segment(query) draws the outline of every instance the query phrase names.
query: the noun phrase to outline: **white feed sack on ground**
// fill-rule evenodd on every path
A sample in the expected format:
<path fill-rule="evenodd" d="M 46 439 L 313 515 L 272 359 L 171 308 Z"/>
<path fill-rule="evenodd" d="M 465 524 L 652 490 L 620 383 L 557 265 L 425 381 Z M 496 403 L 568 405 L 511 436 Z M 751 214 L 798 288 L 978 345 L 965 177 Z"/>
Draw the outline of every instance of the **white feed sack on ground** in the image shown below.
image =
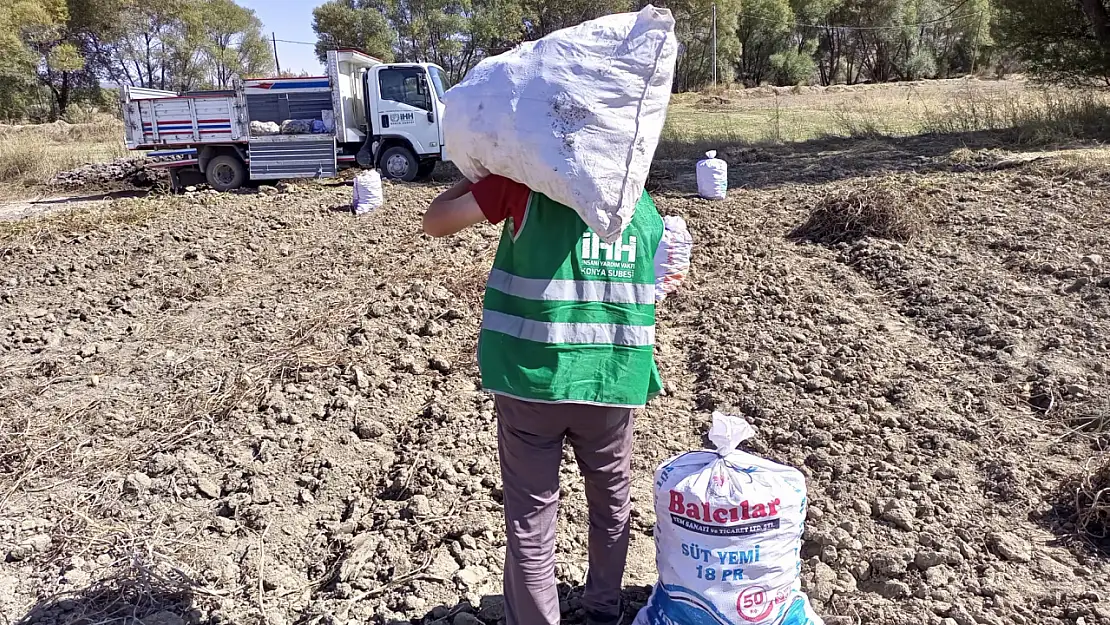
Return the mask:
<path fill-rule="evenodd" d="M 607 242 L 615 241 L 628 223 L 641 196 L 665 120 L 678 48 L 671 12 L 649 6 L 638 13 L 613 14 L 560 31 L 479 63 L 463 80 L 446 94 L 443 127 L 446 156 L 472 182 L 493 174 L 509 178 L 576 210 L 591 229 Z"/>
<path fill-rule="evenodd" d="M 727 198 L 728 177 L 726 161 L 716 158 L 716 151 L 711 150 L 706 153 L 706 159 L 699 161 L 696 167 L 696 176 L 699 195 L 704 198 L 714 200 L 723 200 Z"/>
<path fill-rule="evenodd" d="M 355 215 L 362 215 L 373 211 L 382 206 L 384 202 L 384 195 L 380 173 L 376 170 L 368 170 L 360 172 L 355 178 L 353 189 L 352 210 Z"/>
<path fill-rule="evenodd" d="M 800 589 L 800 552 L 807 501 L 804 477 L 799 471 L 735 449 L 756 431 L 743 419 L 715 413 L 709 436 L 717 450 L 686 452 L 664 462 L 655 473 L 654 494 L 657 519 L 654 532 L 659 580 L 647 605 L 637 614 L 634 625 L 823 625 Z"/>

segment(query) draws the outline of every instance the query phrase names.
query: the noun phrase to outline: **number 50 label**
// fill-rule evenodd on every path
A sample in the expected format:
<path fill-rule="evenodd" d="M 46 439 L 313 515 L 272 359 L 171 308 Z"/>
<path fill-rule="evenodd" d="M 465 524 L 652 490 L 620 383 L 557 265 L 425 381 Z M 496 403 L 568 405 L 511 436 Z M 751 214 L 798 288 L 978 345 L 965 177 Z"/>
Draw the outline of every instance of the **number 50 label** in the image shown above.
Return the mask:
<path fill-rule="evenodd" d="M 773 609 L 773 602 L 766 588 L 758 586 L 746 588 L 740 595 L 737 600 L 737 609 L 740 616 L 744 619 L 751 622 L 761 621 L 767 618 L 771 613 Z"/>

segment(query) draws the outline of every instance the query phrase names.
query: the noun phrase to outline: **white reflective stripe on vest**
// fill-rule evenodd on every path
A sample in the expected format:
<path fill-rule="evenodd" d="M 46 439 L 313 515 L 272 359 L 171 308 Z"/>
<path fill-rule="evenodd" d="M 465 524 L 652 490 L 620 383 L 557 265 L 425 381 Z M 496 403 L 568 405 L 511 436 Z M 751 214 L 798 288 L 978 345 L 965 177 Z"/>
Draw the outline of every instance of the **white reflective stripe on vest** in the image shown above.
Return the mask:
<path fill-rule="evenodd" d="M 541 322 L 486 309 L 483 313 L 483 329 L 501 333 L 517 338 L 546 344 L 602 344 L 626 346 L 650 346 L 654 344 L 655 332 L 654 326 L 639 326 L 608 324 L 586 323 Z"/>
<path fill-rule="evenodd" d="M 620 282 L 577 280 L 551 280 L 519 277 L 495 268 L 490 273 L 487 286 L 508 295 L 533 300 L 595 302 L 601 302 L 621 304 L 655 304 L 654 284 L 640 284 Z"/>

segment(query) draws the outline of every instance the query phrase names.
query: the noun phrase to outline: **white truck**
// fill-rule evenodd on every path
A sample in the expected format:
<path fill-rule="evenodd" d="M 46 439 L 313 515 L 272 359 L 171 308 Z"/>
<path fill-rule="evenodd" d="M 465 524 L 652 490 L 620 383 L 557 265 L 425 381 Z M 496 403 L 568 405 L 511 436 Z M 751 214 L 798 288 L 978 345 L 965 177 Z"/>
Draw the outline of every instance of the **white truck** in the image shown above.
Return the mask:
<path fill-rule="evenodd" d="M 219 191 L 233 190 L 251 181 L 334 177 L 343 166 L 377 167 L 385 177 L 409 182 L 426 178 L 444 157 L 441 123 L 446 76 L 439 66 L 423 63 L 385 63 L 357 50 L 332 50 L 326 54 L 327 76 L 241 80 L 233 90 L 182 93 L 124 86 L 120 94 L 128 149 L 151 150 L 149 157 L 174 157 L 156 165 L 168 168 L 173 189 L 204 182 Z M 261 130 L 290 120 L 285 133 Z"/>

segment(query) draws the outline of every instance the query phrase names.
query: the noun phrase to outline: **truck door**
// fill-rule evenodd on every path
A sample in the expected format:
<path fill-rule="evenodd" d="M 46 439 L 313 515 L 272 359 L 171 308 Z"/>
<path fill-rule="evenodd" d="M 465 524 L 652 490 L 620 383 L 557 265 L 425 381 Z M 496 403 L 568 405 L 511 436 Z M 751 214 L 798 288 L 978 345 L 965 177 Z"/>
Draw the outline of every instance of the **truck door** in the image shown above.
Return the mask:
<path fill-rule="evenodd" d="M 379 70 L 377 76 L 378 104 L 376 114 L 375 125 L 383 136 L 400 136 L 409 140 L 419 155 L 438 154 L 440 150 L 439 124 L 435 97 L 430 90 L 425 71 L 422 67 L 387 67 Z"/>
<path fill-rule="evenodd" d="M 442 69 L 431 64 L 428 68 L 428 74 L 431 80 L 435 96 L 436 102 L 434 106 L 438 121 L 441 157 L 446 160 L 443 141 L 444 140 L 442 122 L 444 110 L 445 110 L 444 99 L 446 91 L 450 86 Z"/>

